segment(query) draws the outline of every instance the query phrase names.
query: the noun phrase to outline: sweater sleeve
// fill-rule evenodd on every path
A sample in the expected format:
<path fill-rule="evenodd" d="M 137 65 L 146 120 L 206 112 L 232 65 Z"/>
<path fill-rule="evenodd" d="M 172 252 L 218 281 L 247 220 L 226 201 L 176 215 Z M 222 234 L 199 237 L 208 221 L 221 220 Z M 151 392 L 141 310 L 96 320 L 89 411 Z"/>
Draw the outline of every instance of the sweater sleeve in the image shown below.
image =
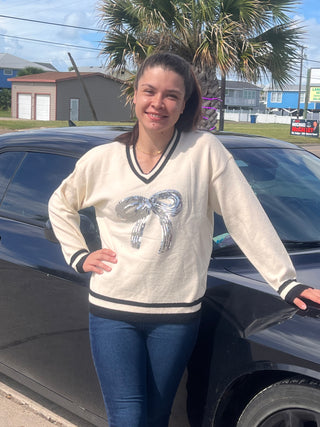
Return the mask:
<path fill-rule="evenodd" d="M 265 280 L 279 293 L 282 298 L 291 303 L 304 289 L 309 287 L 297 282 L 295 269 L 288 254 L 277 233 L 253 191 L 234 160 L 229 153 L 224 155 L 224 165 L 212 179 L 213 195 L 218 212 L 222 215 L 228 231 L 236 243 Z"/>
<path fill-rule="evenodd" d="M 87 190 L 86 175 L 81 163 L 82 162 L 78 162 L 75 169 L 72 174 L 67 177 L 53 194 L 49 201 L 49 217 L 55 234 L 61 245 L 62 251 L 66 261 L 70 265 L 77 271 L 81 272 L 83 261 L 89 252 L 85 239 L 80 229 L 80 216 L 78 211 L 86 207 L 86 196 Z"/>

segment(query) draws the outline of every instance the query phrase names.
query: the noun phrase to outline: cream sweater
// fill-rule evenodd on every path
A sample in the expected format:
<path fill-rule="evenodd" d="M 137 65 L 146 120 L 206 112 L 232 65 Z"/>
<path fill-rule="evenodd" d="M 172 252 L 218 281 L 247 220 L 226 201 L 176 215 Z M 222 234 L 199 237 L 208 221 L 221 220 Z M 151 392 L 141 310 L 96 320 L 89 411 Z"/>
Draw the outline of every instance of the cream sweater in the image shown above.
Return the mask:
<path fill-rule="evenodd" d="M 73 173 L 65 179 L 52 196 L 49 203 L 50 218 L 56 235 L 61 244 L 66 261 L 75 268 L 88 250 L 86 243 L 80 231 L 78 210 L 91 206 L 95 207 L 102 245 L 116 252 L 118 263 L 112 265 L 112 271 L 91 275 L 89 300 L 92 306 L 121 317 L 127 314 L 189 316 L 199 311 L 206 288 L 207 271 L 212 250 L 213 212 L 221 213 L 230 234 L 267 282 L 284 298 L 300 285 L 295 280 L 295 271 L 288 255 L 274 229 L 231 155 L 222 145 L 215 136 L 207 132 L 196 131 L 180 134 L 176 133 L 155 168 L 148 175 L 142 172 L 136 160 L 134 149 L 121 143 L 115 142 L 96 147 L 88 152 L 79 160 Z"/>

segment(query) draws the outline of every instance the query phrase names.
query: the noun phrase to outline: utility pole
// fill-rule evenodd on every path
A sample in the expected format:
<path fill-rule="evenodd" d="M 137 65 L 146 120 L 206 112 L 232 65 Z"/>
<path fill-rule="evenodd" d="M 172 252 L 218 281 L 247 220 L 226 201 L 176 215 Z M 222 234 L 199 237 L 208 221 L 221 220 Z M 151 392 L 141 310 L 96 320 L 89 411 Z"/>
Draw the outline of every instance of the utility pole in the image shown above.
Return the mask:
<path fill-rule="evenodd" d="M 298 96 L 297 113 L 297 119 L 299 119 L 300 107 L 301 92 L 302 82 L 303 64 L 303 56 L 304 48 L 305 47 L 301 46 L 301 50 L 300 67 L 299 85 Z"/>
<path fill-rule="evenodd" d="M 311 69 L 308 69 L 307 75 L 306 90 L 305 96 L 304 111 L 303 115 L 304 119 L 307 119 L 308 106 L 310 94 L 310 89 L 311 73 Z"/>
<path fill-rule="evenodd" d="M 79 80 L 81 84 L 90 107 L 94 120 L 95 121 L 99 120 L 97 118 L 96 112 L 94 108 L 93 104 L 88 91 L 84 82 L 79 71 L 75 62 L 71 54 L 68 51 L 68 55 Z"/>
<path fill-rule="evenodd" d="M 221 79 L 220 98 L 221 98 L 220 109 L 219 129 L 219 131 L 223 131 L 224 129 L 224 118 L 225 106 L 225 102 L 226 82 L 226 74 L 222 72 Z"/>

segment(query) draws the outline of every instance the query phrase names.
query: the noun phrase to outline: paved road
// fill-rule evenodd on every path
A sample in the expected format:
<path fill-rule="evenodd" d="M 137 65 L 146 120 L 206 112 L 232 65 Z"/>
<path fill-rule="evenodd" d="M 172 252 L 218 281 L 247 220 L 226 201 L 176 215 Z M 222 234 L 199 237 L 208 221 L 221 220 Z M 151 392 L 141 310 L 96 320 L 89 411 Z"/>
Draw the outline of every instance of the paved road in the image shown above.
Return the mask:
<path fill-rule="evenodd" d="M 302 147 L 309 151 L 315 154 L 319 157 L 320 157 L 320 143 L 316 143 L 316 144 L 305 145 Z"/>

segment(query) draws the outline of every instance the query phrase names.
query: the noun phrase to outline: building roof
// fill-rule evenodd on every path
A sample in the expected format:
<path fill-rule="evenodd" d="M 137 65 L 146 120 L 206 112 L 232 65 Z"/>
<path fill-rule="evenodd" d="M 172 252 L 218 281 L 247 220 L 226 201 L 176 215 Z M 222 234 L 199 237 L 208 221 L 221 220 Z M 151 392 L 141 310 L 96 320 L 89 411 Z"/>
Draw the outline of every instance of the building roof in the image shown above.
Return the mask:
<path fill-rule="evenodd" d="M 299 90 L 299 85 L 288 85 L 282 88 L 269 88 L 268 91 L 271 92 L 298 92 Z M 306 85 L 301 85 L 301 91 L 305 91 L 306 89 Z"/>
<path fill-rule="evenodd" d="M 52 71 L 52 69 L 56 69 L 50 64 L 48 64 L 33 62 L 29 61 L 22 58 L 17 57 L 8 53 L 0 53 L 0 69 L 7 68 L 19 70 L 28 67 L 34 67 L 42 69 L 45 71 Z"/>
<path fill-rule="evenodd" d="M 45 67 L 49 70 L 56 71 L 58 71 L 53 65 L 49 63 L 37 62 L 35 63 L 41 66 L 41 67 Z"/>
<path fill-rule="evenodd" d="M 38 74 L 32 74 L 8 79 L 9 81 L 16 82 L 22 82 L 43 83 L 55 83 L 59 81 L 62 81 L 75 79 L 79 78 L 75 72 L 62 72 L 52 71 L 50 72 L 46 72 Z M 100 73 L 80 73 L 81 77 L 86 77 L 84 78 L 95 76 L 100 76 L 104 78 L 107 77 Z"/>
<path fill-rule="evenodd" d="M 226 89 L 247 89 L 258 90 L 262 90 L 262 88 L 258 86 L 248 82 L 244 81 L 240 81 L 226 80 Z M 221 84 L 221 81 L 218 82 Z"/>
<path fill-rule="evenodd" d="M 79 71 L 82 72 L 87 72 L 102 73 L 113 79 L 123 81 L 129 80 L 128 79 L 133 76 L 133 73 L 127 70 L 120 71 L 118 70 L 113 70 L 113 69 L 109 67 L 97 66 L 90 66 L 86 67 L 82 66 L 84 67 L 78 67 Z"/>

